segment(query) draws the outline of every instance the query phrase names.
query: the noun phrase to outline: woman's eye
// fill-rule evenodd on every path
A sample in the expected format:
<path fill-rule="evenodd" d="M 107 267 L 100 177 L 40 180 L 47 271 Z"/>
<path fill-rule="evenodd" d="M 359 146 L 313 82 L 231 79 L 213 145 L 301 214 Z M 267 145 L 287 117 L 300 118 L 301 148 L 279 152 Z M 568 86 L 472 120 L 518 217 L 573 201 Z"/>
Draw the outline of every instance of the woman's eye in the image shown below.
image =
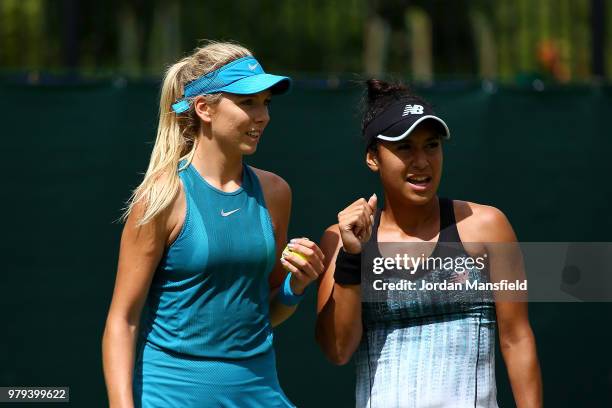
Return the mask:
<path fill-rule="evenodd" d="M 427 145 L 430 149 L 434 149 L 438 147 L 439 146 L 439 142 L 432 142 Z"/>
<path fill-rule="evenodd" d="M 241 105 L 251 105 L 253 104 L 253 100 L 251 99 L 245 99 L 240 102 Z"/>

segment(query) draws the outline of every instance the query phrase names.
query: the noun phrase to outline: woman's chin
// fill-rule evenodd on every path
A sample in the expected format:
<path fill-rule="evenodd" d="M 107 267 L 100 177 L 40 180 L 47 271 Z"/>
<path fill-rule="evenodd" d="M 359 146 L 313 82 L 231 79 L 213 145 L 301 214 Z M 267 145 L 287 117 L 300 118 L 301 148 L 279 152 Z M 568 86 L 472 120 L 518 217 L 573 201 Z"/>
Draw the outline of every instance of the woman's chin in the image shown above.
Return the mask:
<path fill-rule="evenodd" d="M 243 144 L 240 149 L 243 156 L 244 155 L 251 155 L 255 153 L 257 149 L 257 144 L 252 144 L 246 145 L 248 144 Z"/>
<path fill-rule="evenodd" d="M 434 189 L 423 191 L 417 191 L 411 190 L 405 193 L 404 195 L 408 201 L 414 204 L 419 205 L 423 205 L 429 202 L 434 198 L 436 193 Z"/>
<path fill-rule="evenodd" d="M 410 200 L 410 201 L 416 205 L 424 205 L 428 203 L 432 200 L 433 197 L 429 197 L 419 196 L 417 197 Z"/>

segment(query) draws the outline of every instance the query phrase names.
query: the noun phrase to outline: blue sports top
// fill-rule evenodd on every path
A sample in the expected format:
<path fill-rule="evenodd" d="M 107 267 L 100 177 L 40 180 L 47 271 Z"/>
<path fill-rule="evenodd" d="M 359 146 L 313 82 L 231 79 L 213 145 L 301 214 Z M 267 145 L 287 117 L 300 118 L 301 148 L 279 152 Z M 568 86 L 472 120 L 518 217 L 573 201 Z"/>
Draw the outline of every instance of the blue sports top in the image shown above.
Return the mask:
<path fill-rule="evenodd" d="M 147 299 L 147 310 L 143 319 L 143 340 L 166 351 L 197 357 L 233 359 L 248 358 L 268 351 L 272 346 L 272 332 L 269 320 L 269 294 L 268 277 L 275 263 L 275 242 L 272 225 L 258 178 L 247 165 L 243 165 L 242 185 L 237 191 L 225 192 L 209 185 L 191 164 L 179 173 L 186 197 L 186 214 L 183 226 L 177 238 L 166 251 L 154 276 Z"/>

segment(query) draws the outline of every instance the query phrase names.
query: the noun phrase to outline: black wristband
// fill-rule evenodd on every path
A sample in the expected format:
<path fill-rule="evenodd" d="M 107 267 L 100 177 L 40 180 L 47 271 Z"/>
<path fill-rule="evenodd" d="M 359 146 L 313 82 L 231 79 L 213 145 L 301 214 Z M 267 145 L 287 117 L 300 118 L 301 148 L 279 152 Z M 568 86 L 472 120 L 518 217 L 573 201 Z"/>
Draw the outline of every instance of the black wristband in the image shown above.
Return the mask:
<path fill-rule="evenodd" d="M 361 254 L 352 254 L 346 253 L 341 247 L 340 249 L 335 264 L 334 281 L 339 284 L 350 285 L 357 285 L 361 283 Z"/>

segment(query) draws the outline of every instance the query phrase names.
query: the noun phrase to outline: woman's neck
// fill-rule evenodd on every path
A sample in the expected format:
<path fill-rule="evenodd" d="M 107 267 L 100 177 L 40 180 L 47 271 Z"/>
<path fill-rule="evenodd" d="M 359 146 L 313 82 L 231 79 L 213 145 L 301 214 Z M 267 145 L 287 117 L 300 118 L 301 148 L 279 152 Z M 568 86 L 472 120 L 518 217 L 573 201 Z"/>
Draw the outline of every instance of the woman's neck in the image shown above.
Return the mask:
<path fill-rule="evenodd" d="M 201 135 L 197 140 L 197 144 L 192 163 L 202 177 L 211 185 L 223 191 L 233 191 L 240 187 L 242 180 L 242 172 L 243 168 L 242 155 L 238 154 L 231 155 L 224 151 L 213 138 L 207 137 Z"/>

